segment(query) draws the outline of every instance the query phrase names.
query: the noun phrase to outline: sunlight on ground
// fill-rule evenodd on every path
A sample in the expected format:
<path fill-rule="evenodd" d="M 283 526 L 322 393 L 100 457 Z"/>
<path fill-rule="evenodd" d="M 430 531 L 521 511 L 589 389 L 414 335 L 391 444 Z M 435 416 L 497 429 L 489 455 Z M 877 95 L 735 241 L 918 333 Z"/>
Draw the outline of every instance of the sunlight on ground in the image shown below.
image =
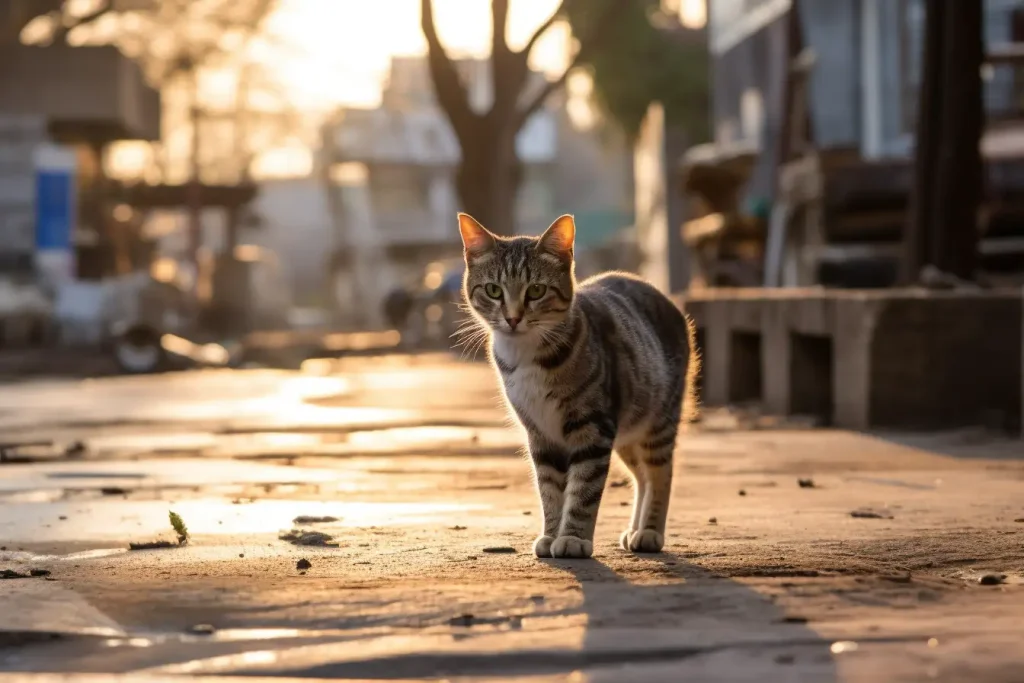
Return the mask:
<path fill-rule="evenodd" d="M 0 537 L 10 543 L 110 542 L 149 541 L 159 538 L 171 539 L 173 535 L 168 523 L 168 509 L 177 512 L 185 522 L 195 542 L 201 543 L 204 535 L 220 535 L 275 533 L 298 526 L 292 522 L 299 516 L 336 517 L 338 522 L 316 525 L 316 529 L 329 533 L 340 528 L 357 528 L 374 526 L 421 525 L 442 522 L 450 514 L 486 510 L 487 505 L 451 503 L 410 503 L 265 500 L 236 504 L 221 498 L 198 498 L 173 502 L 159 501 L 103 500 L 91 503 L 17 503 L 5 505 L 0 523 Z"/>

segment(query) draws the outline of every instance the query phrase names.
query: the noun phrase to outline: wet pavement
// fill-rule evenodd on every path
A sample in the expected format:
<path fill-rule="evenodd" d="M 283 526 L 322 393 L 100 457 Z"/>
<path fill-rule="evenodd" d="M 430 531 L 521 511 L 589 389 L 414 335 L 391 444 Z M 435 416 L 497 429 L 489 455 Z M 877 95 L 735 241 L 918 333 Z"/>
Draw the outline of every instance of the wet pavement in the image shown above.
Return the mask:
<path fill-rule="evenodd" d="M 713 415 L 682 442 L 666 552 L 635 557 L 615 547 L 619 531 L 628 521 L 631 492 L 619 472 L 609 479 L 592 561 L 539 561 L 529 553 L 539 520 L 530 475 L 518 452 L 521 440 L 498 406 L 496 387 L 487 367 L 434 354 L 308 362 L 298 371 L 208 370 L 144 377 L 7 384 L 0 393 L 0 442 L 46 442 L 8 451 L 0 469 L 0 577 L 0 598 L 0 681 L 106 681 L 116 672 L 141 682 L 203 677 L 406 680 L 741 681 L 1017 681 L 1024 663 L 1024 445 L 973 431 L 939 436 L 863 435 Z M 190 539 L 180 546 L 167 517 L 172 510 L 185 521 Z M 162 541 L 170 548 L 129 551 L 129 545 Z"/>

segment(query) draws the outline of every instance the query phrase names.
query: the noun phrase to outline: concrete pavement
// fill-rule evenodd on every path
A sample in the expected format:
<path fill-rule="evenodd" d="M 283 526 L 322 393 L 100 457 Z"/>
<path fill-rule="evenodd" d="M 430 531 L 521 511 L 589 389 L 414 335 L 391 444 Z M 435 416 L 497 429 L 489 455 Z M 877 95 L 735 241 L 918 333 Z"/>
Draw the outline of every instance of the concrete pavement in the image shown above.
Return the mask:
<path fill-rule="evenodd" d="M 520 436 L 506 426 L 488 368 L 439 356 L 399 357 L 308 363 L 302 371 L 203 371 L 151 377 L 7 385 L 0 393 L 2 441 L 54 439 L 54 447 L 18 451 L 19 462 L 0 464 L 0 570 L 49 574 L 0 582 L 0 680 L 107 680 L 116 672 L 144 682 L 206 675 L 286 678 L 646 681 L 1017 681 L 1024 670 L 1024 456 L 1020 443 L 967 432 L 939 437 L 873 436 L 826 430 L 749 429 L 717 414 L 682 443 L 666 553 L 635 557 L 616 547 L 617 534 L 628 521 L 630 492 L 623 475 L 613 475 L 603 503 L 593 561 L 539 561 L 529 553 L 539 520 L 527 466 L 516 454 Z M 192 533 L 188 545 L 129 552 L 128 542 L 174 540 L 166 512 L 179 512 Z M 293 527 L 328 534 L 329 546 L 299 546 L 280 537 Z M 63 445 L 77 441 L 87 446 L 65 455 Z"/>

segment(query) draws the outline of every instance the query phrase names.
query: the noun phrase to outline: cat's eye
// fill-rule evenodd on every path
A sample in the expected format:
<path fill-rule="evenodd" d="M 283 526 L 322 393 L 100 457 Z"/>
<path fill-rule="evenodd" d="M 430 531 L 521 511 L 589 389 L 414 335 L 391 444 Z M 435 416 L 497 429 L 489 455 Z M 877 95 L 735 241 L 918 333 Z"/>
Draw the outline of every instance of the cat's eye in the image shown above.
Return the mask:
<path fill-rule="evenodd" d="M 499 284 L 493 283 L 487 283 L 485 286 L 485 292 L 490 298 L 495 299 L 499 299 L 502 297 L 503 291 Z"/>
<path fill-rule="evenodd" d="M 526 291 L 526 298 L 529 300 L 537 300 L 544 296 L 547 288 L 545 284 L 530 284 Z"/>

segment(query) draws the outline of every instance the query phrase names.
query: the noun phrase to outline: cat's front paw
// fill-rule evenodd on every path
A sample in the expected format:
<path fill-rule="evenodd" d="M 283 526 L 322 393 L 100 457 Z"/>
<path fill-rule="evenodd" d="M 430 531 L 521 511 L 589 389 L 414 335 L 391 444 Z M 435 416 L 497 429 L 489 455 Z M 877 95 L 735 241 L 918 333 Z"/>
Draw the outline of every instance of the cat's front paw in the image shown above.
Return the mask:
<path fill-rule="evenodd" d="M 591 558 L 593 551 L 593 545 L 592 541 L 573 536 L 558 536 L 550 546 L 551 557 L 556 558 L 568 559 L 579 558 Z"/>
<path fill-rule="evenodd" d="M 623 535 L 624 547 L 629 550 L 635 553 L 657 553 L 661 551 L 664 545 L 664 535 L 652 529 L 645 529 L 633 532 L 627 532 L 628 536 L 628 543 L 625 542 L 626 533 Z"/>
<path fill-rule="evenodd" d="M 540 535 L 542 536 L 537 537 L 533 547 L 535 555 L 539 558 L 548 558 L 552 557 L 552 545 L 555 539 L 550 536 Z"/>

